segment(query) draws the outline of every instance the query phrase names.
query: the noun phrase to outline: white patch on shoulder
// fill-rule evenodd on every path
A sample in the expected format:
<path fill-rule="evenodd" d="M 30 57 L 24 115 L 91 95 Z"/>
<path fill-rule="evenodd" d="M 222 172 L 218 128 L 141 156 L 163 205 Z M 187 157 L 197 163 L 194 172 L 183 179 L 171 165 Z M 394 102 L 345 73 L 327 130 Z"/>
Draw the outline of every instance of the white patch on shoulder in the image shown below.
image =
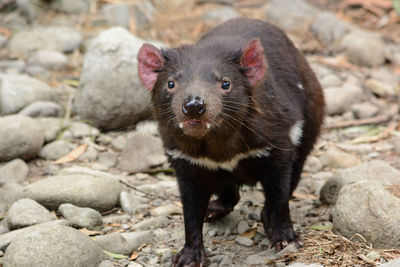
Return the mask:
<path fill-rule="evenodd" d="M 303 134 L 303 130 L 304 122 L 303 120 L 299 120 L 292 126 L 289 132 L 289 136 L 292 143 L 296 146 L 297 146 L 301 143 L 301 139 Z"/>
<path fill-rule="evenodd" d="M 193 164 L 201 166 L 211 170 L 216 170 L 220 168 L 232 172 L 237 166 L 239 161 L 243 159 L 250 158 L 257 158 L 266 157 L 270 155 L 271 148 L 267 147 L 266 148 L 256 149 L 252 150 L 242 153 L 237 154 L 229 160 L 222 162 L 218 162 L 213 160 L 206 157 L 195 158 L 187 155 L 177 150 L 166 150 L 166 153 L 174 159 L 183 159 L 188 161 Z"/>
<path fill-rule="evenodd" d="M 297 86 L 299 89 L 304 90 L 304 88 L 302 83 L 298 83 Z"/>

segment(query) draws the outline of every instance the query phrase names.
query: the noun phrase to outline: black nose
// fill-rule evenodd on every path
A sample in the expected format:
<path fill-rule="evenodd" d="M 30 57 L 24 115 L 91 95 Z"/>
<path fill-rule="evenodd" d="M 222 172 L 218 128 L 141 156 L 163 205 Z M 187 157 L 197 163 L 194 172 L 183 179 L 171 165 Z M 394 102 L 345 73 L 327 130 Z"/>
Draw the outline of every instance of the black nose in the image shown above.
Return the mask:
<path fill-rule="evenodd" d="M 184 101 L 182 107 L 182 112 L 187 116 L 195 118 L 204 115 L 206 110 L 206 104 L 205 104 L 203 99 L 197 96 L 189 95 Z"/>

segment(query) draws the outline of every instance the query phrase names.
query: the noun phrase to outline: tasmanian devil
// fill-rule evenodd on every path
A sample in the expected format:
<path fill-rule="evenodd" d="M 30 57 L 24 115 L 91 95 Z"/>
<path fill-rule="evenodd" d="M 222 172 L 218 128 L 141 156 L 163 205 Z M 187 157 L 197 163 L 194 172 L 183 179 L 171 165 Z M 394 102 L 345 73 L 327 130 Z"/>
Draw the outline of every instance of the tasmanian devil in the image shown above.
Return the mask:
<path fill-rule="evenodd" d="M 139 75 L 144 86 L 151 90 L 153 107 L 166 153 L 172 166 L 176 171 L 184 214 L 185 232 L 185 246 L 173 259 L 173 266 L 205 266 L 206 262 L 202 233 L 203 221 L 215 221 L 231 212 L 240 199 L 239 186 L 243 184 L 253 185 L 260 181 L 265 193 L 265 204 L 261 214 L 266 234 L 272 245 L 280 250 L 291 241 L 301 246 L 301 242 L 294 230 L 291 222 L 288 201 L 300 178 L 304 163 L 318 136 L 323 118 L 324 101 L 322 91 L 316 77 L 303 56 L 280 29 L 266 22 L 243 18 L 239 18 L 225 22 L 204 35 L 196 44 L 161 50 L 149 44 L 144 44 L 138 54 Z M 216 200 L 210 201 L 210 195 L 218 195 Z"/>

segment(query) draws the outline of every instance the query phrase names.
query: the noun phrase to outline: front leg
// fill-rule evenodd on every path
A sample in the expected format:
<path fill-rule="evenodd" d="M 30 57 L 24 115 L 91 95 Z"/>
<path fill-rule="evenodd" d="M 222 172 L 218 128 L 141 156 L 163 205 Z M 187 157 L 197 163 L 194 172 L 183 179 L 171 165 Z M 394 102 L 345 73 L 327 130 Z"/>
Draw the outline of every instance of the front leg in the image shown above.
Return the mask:
<path fill-rule="evenodd" d="M 188 164 L 184 164 L 175 167 L 177 174 L 178 181 L 181 199 L 183 205 L 183 209 L 185 230 L 185 244 L 182 250 L 173 257 L 173 266 L 179 267 L 184 266 L 206 266 L 206 260 L 202 232 L 204 218 L 206 213 L 207 207 L 211 194 L 205 186 L 201 184 L 202 178 L 201 171 Z"/>
<path fill-rule="evenodd" d="M 265 197 L 265 204 L 261 214 L 262 219 L 266 233 L 271 243 L 271 247 L 274 246 L 277 250 L 281 250 L 290 242 L 294 242 L 298 247 L 302 246 L 302 242 L 294 231 L 291 220 L 289 206 L 289 200 L 291 192 L 290 188 L 291 182 L 291 176 L 292 154 L 288 153 L 280 156 L 275 156 L 268 164 L 267 176 L 260 180 L 264 189 Z"/>

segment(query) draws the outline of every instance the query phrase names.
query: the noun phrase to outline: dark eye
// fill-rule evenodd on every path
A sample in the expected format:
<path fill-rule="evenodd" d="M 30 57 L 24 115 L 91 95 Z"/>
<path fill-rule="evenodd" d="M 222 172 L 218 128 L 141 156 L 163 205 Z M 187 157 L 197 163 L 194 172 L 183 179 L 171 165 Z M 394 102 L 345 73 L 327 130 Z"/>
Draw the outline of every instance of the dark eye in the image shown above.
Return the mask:
<path fill-rule="evenodd" d="M 168 81 L 168 87 L 169 89 L 173 89 L 175 87 L 175 83 L 172 81 Z"/>
<path fill-rule="evenodd" d="M 230 88 L 230 82 L 226 81 L 223 81 L 221 85 L 221 88 L 224 90 L 229 90 Z"/>

